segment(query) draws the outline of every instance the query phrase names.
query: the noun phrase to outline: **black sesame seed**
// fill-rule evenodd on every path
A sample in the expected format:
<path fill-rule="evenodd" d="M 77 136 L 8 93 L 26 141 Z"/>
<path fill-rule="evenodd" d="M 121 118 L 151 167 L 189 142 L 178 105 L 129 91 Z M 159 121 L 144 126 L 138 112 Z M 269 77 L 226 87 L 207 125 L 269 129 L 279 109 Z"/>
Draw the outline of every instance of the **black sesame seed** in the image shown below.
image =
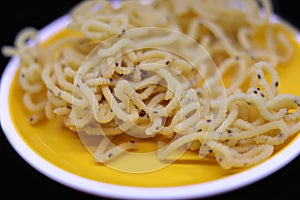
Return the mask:
<path fill-rule="evenodd" d="M 147 113 L 142 109 L 140 113 L 141 116 L 143 116 Z"/>
<path fill-rule="evenodd" d="M 119 33 L 118 37 L 121 37 L 126 31 L 124 28 L 121 33 Z"/>
<path fill-rule="evenodd" d="M 257 75 L 258 79 L 261 79 L 261 75 L 259 74 Z"/>
<path fill-rule="evenodd" d="M 30 117 L 29 120 L 31 123 L 34 119 L 34 117 Z"/>

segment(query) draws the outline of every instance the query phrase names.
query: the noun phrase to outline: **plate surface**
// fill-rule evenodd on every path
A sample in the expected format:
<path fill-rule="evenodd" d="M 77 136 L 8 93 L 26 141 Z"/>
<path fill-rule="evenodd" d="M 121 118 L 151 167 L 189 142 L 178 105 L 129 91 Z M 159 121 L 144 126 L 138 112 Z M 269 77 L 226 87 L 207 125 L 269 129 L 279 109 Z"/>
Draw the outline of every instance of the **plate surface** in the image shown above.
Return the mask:
<path fill-rule="evenodd" d="M 1 98 L 0 102 L 1 118 L 1 125 L 7 138 L 12 146 L 24 160 L 36 169 L 50 178 L 69 187 L 82 191 L 96 195 L 117 198 L 157 199 L 172 198 L 193 198 L 205 197 L 231 191 L 250 184 L 263 178 L 271 174 L 284 166 L 299 155 L 300 137 L 296 137 L 291 141 L 289 145 L 280 150 L 276 154 L 266 161 L 259 165 L 242 171 L 232 170 L 225 170 L 221 168 L 214 162 L 207 162 L 199 161 L 196 156 L 187 154 L 184 158 L 162 169 L 148 173 L 136 174 L 117 171 L 106 166 L 97 164 L 81 143 L 80 139 L 75 133 L 64 129 L 60 121 L 56 120 L 46 122 L 39 126 L 33 127 L 27 123 L 27 113 L 21 101 L 17 101 L 21 98 L 21 89 L 15 78 L 18 72 L 18 58 L 13 58 L 9 63 L 4 72 L 1 79 Z M 284 67 L 279 67 L 280 85 L 280 91 L 283 93 L 290 93 L 300 96 L 298 76 L 300 70 L 297 64 L 300 63 L 300 58 L 295 56 L 293 60 L 289 63 L 288 70 Z M 70 20 L 68 16 L 63 16 L 40 31 L 39 36 L 43 41 L 55 34 L 66 26 Z M 295 41 L 296 49 L 296 55 L 300 55 L 300 47 L 299 42 Z"/>

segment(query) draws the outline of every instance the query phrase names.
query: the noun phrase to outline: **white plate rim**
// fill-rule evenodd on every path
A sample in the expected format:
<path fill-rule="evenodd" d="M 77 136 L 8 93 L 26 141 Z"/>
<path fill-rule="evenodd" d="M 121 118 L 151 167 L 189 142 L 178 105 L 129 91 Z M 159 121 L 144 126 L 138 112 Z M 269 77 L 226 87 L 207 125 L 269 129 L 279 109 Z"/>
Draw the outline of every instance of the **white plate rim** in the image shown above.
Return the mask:
<path fill-rule="evenodd" d="M 162 199 L 203 198 L 217 195 L 235 190 L 251 184 L 264 178 L 284 167 L 300 154 L 300 137 L 279 153 L 261 164 L 243 172 L 224 178 L 204 183 L 184 186 L 157 188 L 135 187 L 110 184 L 100 182 L 85 178 L 71 173 L 56 166 L 37 154 L 29 147 L 25 143 L 16 130 L 10 117 L 8 103 L 10 86 L 17 70 L 18 58 L 14 57 L 8 63 L 1 77 L 0 88 L 0 114 L 1 126 L 5 135 L 13 149 L 30 165 L 35 169 L 49 178 L 61 184 L 79 191 L 102 197 L 106 197 L 124 199 Z M 54 21 L 39 31 L 39 36 L 41 40 L 45 40 L 66 26 L 70 21 L 70 15 L 64 15 Z"/>

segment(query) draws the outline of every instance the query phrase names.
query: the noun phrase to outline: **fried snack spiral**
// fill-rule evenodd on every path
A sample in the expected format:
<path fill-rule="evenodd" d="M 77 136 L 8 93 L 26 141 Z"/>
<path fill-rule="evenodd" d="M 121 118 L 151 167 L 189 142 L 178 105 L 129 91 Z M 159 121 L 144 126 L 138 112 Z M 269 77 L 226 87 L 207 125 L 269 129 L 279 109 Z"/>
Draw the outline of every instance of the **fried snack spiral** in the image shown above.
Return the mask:
<path fill-rule="evenodd" d="M 277 67 L 289 62 L 295 51 L 289 37 L 294 31 L 282 21 L 272 22 L 273 12 L 271 2 L 267 0 L 256 1 L 250 0 L 178 0 L 130 1 L 119 2 L 119 6 L 115 6 L 108 1 L 100 0 L 89 0 L 78 4 L 70 13 L 70 23 L 67 28 L 77 34 L 59 40 L 47 48 L 41 48 L 36 29 L 26 28 L 18 34 L 14 47 L 5 47 L 2 52 L 8 56 L 18 56 L 20 60 L 20 74 L 19 81 L 24 90 L 23 103 L 32 113 L 28 121 L 34 124 L 60 116 L 68 129 L 99 138 L 94 154 L 96 161 L 104 163 L 120 155 L 125 151 L 137 149 L 139 145 L 131 138 L 161 138 L 169 143 L 159 143 L 157 153 L 159 159 L 165 159 L 178 148 L 184 147 L 199 154 L 199 159 L 206 157 L 214 159 L 224 169 L 252 166 L 265 160 L 272 155 L 276 147 L 297 134 L 300 130 L 299 115 L 300 98 L 291 94 L 281 94 L 278 88 L 279 82 Z M 128 141 L 114 146 L 109 143 L 110 138 L 128 134 Z"/>

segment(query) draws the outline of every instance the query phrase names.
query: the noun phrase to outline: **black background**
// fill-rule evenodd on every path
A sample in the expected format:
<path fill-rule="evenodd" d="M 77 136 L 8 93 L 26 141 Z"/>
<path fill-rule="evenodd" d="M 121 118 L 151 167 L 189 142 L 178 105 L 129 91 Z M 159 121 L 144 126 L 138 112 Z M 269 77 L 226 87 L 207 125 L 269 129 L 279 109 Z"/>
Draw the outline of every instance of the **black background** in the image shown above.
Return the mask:
<path fill-rule="evenodd" d="M 17 198 L 28 199 L 40 199 L 44 198 L 53 199 L 78 199 L 93 200 L 102 198 L 71 189 L 54 181 L 37 171 L 24 161 L 14 150 L 10 145 L 2 131 L 0 130 L 0 169 L 1 196 L 11 199 Z M 35 1 L 31 0 L 21 1 L 1 1 L 0 6 L 0 47 L 4 45 L 12 45 L 17 32 L 26 26 L 31 26 L 40 29 L 49 23 L 70 10 L 76 3 L 81 2 L 77 0 L 50 1 Z M 264 179 L 237 190 L 216 196 L 207 198 L 207 200 L 220 199 L 255 199 L 263 197 L 268 197 L 268 199 L 299 199 L 300 183 L 300 156 L 299 156 L 280 170 Z M 300 28 L 299 12 L 296 5 L 297 1 L 287 0 L 273 0 L 275 12 L 283 17 L 299 28 Z M 1 74 L 9 59 L 2 56 L 2 53 L 0 56 L 0 72 Z"/>

